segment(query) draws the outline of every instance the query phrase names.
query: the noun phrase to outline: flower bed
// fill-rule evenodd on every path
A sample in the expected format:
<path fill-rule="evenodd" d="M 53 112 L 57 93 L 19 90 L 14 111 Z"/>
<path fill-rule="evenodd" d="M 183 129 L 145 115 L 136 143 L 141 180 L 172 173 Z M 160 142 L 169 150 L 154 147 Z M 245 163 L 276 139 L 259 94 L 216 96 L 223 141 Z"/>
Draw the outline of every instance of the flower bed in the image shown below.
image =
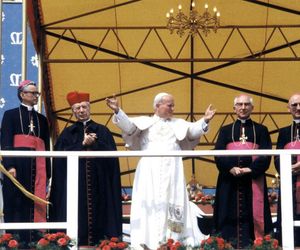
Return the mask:
<path fill-rule="evenodd" d="M 272 235 L 267 235 L 262 238 L 259 238 L 255 239 L 252 249 L 257 250 L 280 250 L 281 248 L 278 243 L 278 240 L 275 239 L 270 236 Z"/>
<path fill-rule="evenodd" d="M 202 242 L 200 246 L 200 250 L 216 250 L 220 249 L 225 250 L 232 250 L 234 249 L 231 244 L 231 243 L 226 241 L 222 238 L 217 236 L 212 236 L 207 239 L 202 241 Z"/>
<path fill-rule="evenodd" d="M 1 248 L 4 249 L 17 250 L 19 246 L 18 237 L 13 235 L 9 233 L 6 233 L 0 236 L 0 250 Z"/>
<path fill-rule="evenodd" d="M 128 247 L 128 243 L 124 242 L 120 239 L 116 237 L 112 237 L 110 240 L 106 239 L 101 241 L 99 245 L 96 248 L 96 250 L 116 250 L 127 249 Z"/>
<path fill-rule="evenodd" d="M 181 242 L 168 239 L 167 242 L 162 244 L 157 250 L 225 250 L 233 250 L 231 243 L 218 236 L 211 236 L 207 239 L 202 241 L 200 246 L 196 247 L 191 247 L 183 245 Z M 58 232 L 51 234 L 46 234 L 42 235 L 38 242 L 30 244 L 31 249 L 42 250 L 68 250 L 76 244 L 71 240 L 69 236 L 62 232 Z M 248 250 L 281 250 L 282 248 L 278 245 L 278 241 L 270 235 L 267 235 L 262 238 L 258 238 L 254 241 L 252 245 L 246 248 Z M 102 240 L 96 247 L 89 247 L 90 249 L 101 250 L 116 250 L 129 249 L 130 247 L 127 242 L 125 242 L 118 238 L 112 237 L 113 238 Z M 9 233 L 4 233 L 6 234 L 0 235 L 0 250 L 17 250 L 21 249 L 18 236 L 13 235 Z"/>
<path fill-rule="evenodd" d="M 69 236 L 62 232 L 57 232 L 57 233 L 41 235 L 41 239 L 37 242 L 28 243 L 31 248 L 31 249 L 42 250 L 69 250 L 74 244 L 74 243 L 70 238 Z M 20 247 L 20 240 L 18 236 L 13 235 L 9 233 L 6 233 L 0 236 L 0 249 L 11 250 L 18 250 Z"/>
<path fill-rule="evenodd" d="M 69 236 L 62 232 L 56 232 L 58 233 L 46 234 L 42 236 L 42 238 L 33 246 L 38 250 L 67 250 L 74 245 L 74 243 L 70 238 Z"/>

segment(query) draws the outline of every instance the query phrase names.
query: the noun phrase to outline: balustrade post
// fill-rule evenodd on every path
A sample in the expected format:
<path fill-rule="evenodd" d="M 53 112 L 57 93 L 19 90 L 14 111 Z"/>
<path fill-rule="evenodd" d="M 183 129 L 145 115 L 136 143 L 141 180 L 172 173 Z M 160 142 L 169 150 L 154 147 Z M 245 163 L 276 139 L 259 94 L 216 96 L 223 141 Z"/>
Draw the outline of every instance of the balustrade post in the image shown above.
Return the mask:
<path fill-rule="evenodd" d="M 78 169 L 79 159 L 78 155 L 70 155 L 72 156 L 67 156 L 67 235 L 71 237 L 70 238 L 75 240 L 76 244 L 75 248 L 76 247 L 78 243 Z"/>
<path fill-rule="evenodd" d="M 284 250 L 294 250 L 294 239 L 293 216 L 293 209 L 292 186 L 292 182 L 291 167 L 292 163 L 291 158 L 291 154 L 285 153 L 287 154 L 280 154 L 280 178 L 281 186 L 280 190 L 281 194 L 281 206 L 282 222 L 281 220 L 282 228 L 282 246 Z"/>

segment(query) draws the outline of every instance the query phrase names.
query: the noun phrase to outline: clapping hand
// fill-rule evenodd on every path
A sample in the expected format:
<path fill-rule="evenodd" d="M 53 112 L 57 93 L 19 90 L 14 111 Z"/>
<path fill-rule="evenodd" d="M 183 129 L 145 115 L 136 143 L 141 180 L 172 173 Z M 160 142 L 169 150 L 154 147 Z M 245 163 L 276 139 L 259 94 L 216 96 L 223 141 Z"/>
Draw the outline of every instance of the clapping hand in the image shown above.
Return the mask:
<path fill-rule="evenodd" d="M 300 161 L 298 161 L 298 162 L 292 165 L 292 174 L 295 175 L 299 174 L 300 172 Z"/>
<path fill-rule="evenodd" d="M 94 133 L 85 133 L 84 135 L 84 139 L 82 143 L 85 146 L 89 146 L 93 144 L 94 144 L 97 139 L 97 135 Z"/>
<path fill-rule="evenodd" d="M 234 176 L 237 177 L 243 176 L 243 175 L 251 173 L 252 171 L 251 169 L 247 167 L 245 168 L 236 167 L 232 167 L 229 172 Z"/>

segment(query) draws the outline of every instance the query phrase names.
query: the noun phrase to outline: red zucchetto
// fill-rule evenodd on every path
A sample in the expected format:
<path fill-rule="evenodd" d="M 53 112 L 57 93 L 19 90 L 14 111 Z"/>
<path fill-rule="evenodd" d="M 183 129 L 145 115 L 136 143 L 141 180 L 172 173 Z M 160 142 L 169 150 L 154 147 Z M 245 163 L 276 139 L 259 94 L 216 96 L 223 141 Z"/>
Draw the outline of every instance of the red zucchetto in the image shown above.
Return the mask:
<path fill-rule="evenodd" d="M 70 106 L 72 106 L 76 103 L 87 102 L 89 102 L 89 93 L 80 93 L 76 91 L 74 91 L 69 93 L 68 92 L 66 99 L 67 97 L 67 100 Z"/>

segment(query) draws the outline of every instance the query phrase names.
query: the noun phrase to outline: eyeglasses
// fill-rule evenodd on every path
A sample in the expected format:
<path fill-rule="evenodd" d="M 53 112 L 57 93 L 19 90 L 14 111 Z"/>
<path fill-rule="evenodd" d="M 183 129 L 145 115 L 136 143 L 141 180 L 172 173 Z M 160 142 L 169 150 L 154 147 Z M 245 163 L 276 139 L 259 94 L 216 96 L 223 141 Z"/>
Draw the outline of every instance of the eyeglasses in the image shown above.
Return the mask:
<path fill-rule="evenodd" d="M 247 107 L 251 106 L 252 104 L 249 102 L 245 103 L 235 103 L 235 106 L 240 107 L 244 106 L 243 105 Z"/>
<path fill-rule="evenodd" d="M 300 103 L 292 103 L 289 105 L 293 108 L 297 108 L 299 104 L 300 107 Z"/>
<path fill-rule="evenodd" d="M 22 92 L 26 94 L 29 93 L 33 95 L 33 96 L 38 97 L 42 94 L 41 93 L 36 91 L 24 91 Z"/>

